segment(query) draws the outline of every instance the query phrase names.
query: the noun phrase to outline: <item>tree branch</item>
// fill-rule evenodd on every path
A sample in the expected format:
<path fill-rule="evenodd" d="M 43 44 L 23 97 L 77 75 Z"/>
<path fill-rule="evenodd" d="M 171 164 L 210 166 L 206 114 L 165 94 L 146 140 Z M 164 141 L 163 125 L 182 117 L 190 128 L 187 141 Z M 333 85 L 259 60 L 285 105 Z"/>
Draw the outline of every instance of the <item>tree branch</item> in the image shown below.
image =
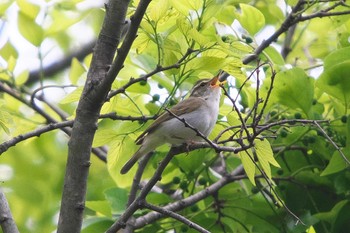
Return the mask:
<path fill-rule="evenodd" d="M 127 223 L 127 222 L 132 215 L 141 207 L 141 201 L 143 201 L 147 195 L 151 190 L 156 183 L 161 179 L 161 175 L 164 170 L 175 154 L 178 154 L 178 148 L 172 147 L 166 156 L 161 162 L 155 172 L 155 173 L 146 185 L 144 186 L 139 195 L 130 205 L 126 210 L 119 218 L 106 232 L 107 233 L 114 233 L 121 229 L 122 228 L 126 227 Z"/>
<path fill-rule="evenodd" d="M 187 51 L 175 64 L 164 67 L 160 66 L 157 66 L 154 70 L 139 78 L 130 78 L 129 82 L 124 85 L 118 89 L 110 92 L 107 97 L 107 101 L 111 99 L 114 96 L 121 93 L 124 93 L 127 88 L 136 83 L 141 81 L 145 81 L 150 77 L 155 74 L 162 71 L 173 69 L 175 68 L 175 69 L 179 68 L 182 62 L 191 54 L 197 51 L 190 48 Z"/>
<path fill-rule="evenodd" d="M 261 43 L 254 51 L 253 55 L 251 55 L 243 59 L 243 64 L 247 64 L 257 59 L 259 54 L 266 48 L 270 46 L 272 42 L 276 41 L 279 36 L 283 33 L 285 32 L 293 25 L 298 22 L 296 20 L 299 16 L 298 12 L 301 11 L 305 3 L 305 1 L 303 0 L 299 0 L 296 5 L 292 10 L 285 20 L 282 24 L 280 28 L 268 38 Z"/>
<path fill-rule="evenodd" d="M 0 155 L 6 151 L 11 147 L 15 146 L 18 143 L 32 137 L 38 137 L 42 134 L 53 130 L 56 129 L 58 129 L 66 127 L 70 127 L 73 125 L 73 121 L 63 121 L 65 122 L 53 123 L 49 124 L 44 126 L 40 128 L 29 132 L 24 134 L 19 135 L 5 142 L 0 144 Z"/>
<path fill-rule="evenodd" d="M 6 233 L 19 233 L 18 229 L 15 223 L 10 210 L 7 200 L 1 188 L 0 189 L 0 224 L 3 232 Z"/>
<path fill-rule="evenodd" d="M 347 164 L 350 165 L 350 161 L 349 160 L 339 147 L 337 145 L 330 137 L 323 128 L 319 125 L 319 121 L 314 120 L 313 122 L 318 128 L 322 133 L 329 141 L 339 153 Z"/>
<path fill-rule="evenodd" d="M 175 202 L 167 205 L 161 208 L 166 210 L 175 212 L 186 208 L 201 200 L 202 200 L 211 195 L 215 193 L 220 189 L 229 183 L 242 178 L 238 176 L 244 172 L 243 166 L 241 165 L 229 174 L 223 177 L 213 184 L 203 190 L 196 193 L 191 196 Z M 135 220 L 135 228 L 138 229 L 144 227 L 144 226 L 153 222 L 165 216 L 161 213 L 155 212 L 152 212 L 140 217 Z"/>
<path fill-rule="evenodd" d="M 97 128 L 96 126 L 100 110 L 109 91 L 112 83 L 115 77 L 107 74 L 108 66 L 112 63 L 116 49 L 121 37 L 127 10 L 129 4 L 129 0 L 110 0 L 106 6 L 106 13 L 100 34 L 95 47 L 91 64 L 87 77 L 83 92 L 79 101 L 73 126 L 71 137 L 68 144 L 68 157 L 63 191 L 57 232 L 60 233 L 72 232 L 76 233 L 80 232 L 83 218 L 83 212 L 85 205 L 85 198 L 88 172 L 89 172 L 91 148 L 94 135 Z M 116 59 L 122 64 L 126 55 L 121 58 L 119 53 Z M 115 74 L 120 70 L 116 69 Z"/>
<path fill-rule="evenodd" d="M 197 224 L 178 214 L 174 212 L 161 207 L 156 206 L 146 202 L 147 201 L 143 201 L 140 205 L 146 208 L 157 212 L 165 216 L 168 216 L 179 221 L 196 230 L 199 232 L 206 233 L 210 233 L 210 231 L 209 231 Z"/>

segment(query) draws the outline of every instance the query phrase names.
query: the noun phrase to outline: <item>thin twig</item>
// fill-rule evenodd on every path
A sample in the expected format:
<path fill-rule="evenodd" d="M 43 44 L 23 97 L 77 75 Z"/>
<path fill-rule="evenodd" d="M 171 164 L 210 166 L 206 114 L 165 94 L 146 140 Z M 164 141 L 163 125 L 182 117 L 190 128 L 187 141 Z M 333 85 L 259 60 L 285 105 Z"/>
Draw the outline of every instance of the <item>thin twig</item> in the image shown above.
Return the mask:
<path fill-rule="evenodd" d="M 63 122 L 49 124 L 37 129 L 24 134 L 19 135 L 5 142 L 0 144 L 0 155 L 6 151 L 9 150 L 7 149 L 14 146 L 18 143 L 32 137 L 37 137 L 44 133 L 51 131 L 55 129 L 60 129 L 66 127 L 70 127 L 72 126 L 74 121 L 72 119 L 71 121 L 67 121 Z"/>
<path fill-rule="evenodd" d="M 128 208 L 135 199 L 136 199 L 137 191 L 138 191 L 140 187 L 140 183 L 142 175 L 147 164 L 149 160 L 153 154 L 153 152 L 147 154 L 140 160 L 139 165 L 137 171 L 133 179 L 133 181 L 129 194 L 127 206 Z"/>
<path fill-rule="evenodd" d="M 316 18 L 320 18 L 327 17 L 336 16 L 349 15 L 350 13 L 350 9 L 349 11 L 333 12 L 327 12 L 329 13 L 322 11 L 309 15 L 300 17 L 298 20 L 299 22 L 306 21 Z"/>
<path fill-rule="evenodd" d="M 127 88 L 136 83 L 141 81 L 145 81 L 150 77 L 155 74 L 159 72 L 171 69 L 178 69 L 181 65 L 182 62 L 191 54 L 197 51 L 189 48 L 187 51 L 175 64 L 163 67 L 164 66 L 158 66 L 152 71 L 146 74 L 139 78 L 130 78 L 129 82 L 124 85 L 116 90 L 110 92 L 107 97 L 106 100 L 107 101 L 111 99 L 114 96 L 121 93 L 124 93 Z"/>
<path fill-rule="evenodd" d="M 106 232 L 107 233 L 114 233 L 123 228 L 126 226 L 127 222 L 132 215 L 140 208 L 140 201 L 145 199 L 146 195 L 150 192 L 154 185 L 161 179 L 161 175 L 165 168 L 171 160 L 176 153 L 176 148 L 172 147 L 166 156 L 161 162 L 156 170 L 154 174 L 147 184 L 144 186 L 139 195 L 130 205 L 125 211 L 118 219 Z"/>
<path fill-rule="evenodd" d="M 156 206 L 149 203 L 145 201 L 144 201 L 140 204 L 144 207 L 151 210 L 155 211 L 164 215 L 164 216 L 168 216 L 181 222 L 187 225 L 187 226 L 196 230 L 199 232 L 206 233 L 210 233 L 210 232 L 199 225 L 182 216 L 181 215 L 174 212 L 161 207 Z"/>
<path fill-rule="evenodd" d="M 313 122 L 318 128 L 322 133 L 329 141 L 339 153 L 346 162 L 349 166 L 350 165 L 350 161 L 348 159 L 342 151 L 337 145 L 330 137 L 321 126 L 320 126 L 318 121 L 313 121 Z"/>
<path fill-rule="evenodd" d="M 260 172 L 264 178 L 264 179 L 268 184 L 272 191 L 275 195 L 279 202 L 281 203 L 285 210 L 297 220 L 297 222 L 301 222 L 300 223 L 305 226 L 306 225 L 297 215 L 292 212 L 279 196 L 278 194 L 273 187 L 273 184 L 272 184 L 270 179 L 267 176 L 264 170 L 258 166 L 257 162 L 256 162 L 251 154 L 247 151 L 246 152 L 246 153 L 249 157 L 252 162 L 253 162 L 255 166 Z"/>
<path fill-rule="evenodd" d="M 241 123 L 241 128 L 242 130 L 240 131 L 244 130 L 248 138 L 250 137 L 250 133 L 249 132 L 245 121 L 242 116 L 242 115 L 239 110 L 236 104 L 235 105 L 235 100 L 233 100 L 231 96 L 230 96 L 225 88 L 223 88 L 224 92 L 224 93 L 229 99 L 232 103 L 234 107 L 234 108 L 238 115 Z"/>
<path fill-rule="evenodd" d="M 242 164 L 234 170 L 229 174 L 222 177 L 218 181 L 204 189 L 196 193 L 191 196 L 164 206 L 163 209 L 171 211 L 177 211 L 182 210 L 213 194 L 226 185 L 237 180 L 241 179 L 241 175 L 244 171 Z M 151 212 L 143 216 L 139 217 L 135 220 L 135 230 L 144 227 L 144 226 L 153 222 L 160 218 L 164 217 L 164 215 L 160 213 L 156 212 Z"/>
<path fill-rule="evenodd" d="M 259 54 L 265 49 L 269 46 L 270 46 L 272 42 L 276 41 L 278 37 L 289 29 L 290 27 L 298 22 L 298 17 L 300 17 L 299 11 L 300 12 L 303 8 L 305 1 L 303 0 L 299 0 L 285 20 L 281 25 L 280 28 L 275 31 L 270 37 L 265 40 L 254 50 L 254 54 L 249 56 L 244 59 L 243 60 L 243 64 L 247 64 L 257 59 Z"/>

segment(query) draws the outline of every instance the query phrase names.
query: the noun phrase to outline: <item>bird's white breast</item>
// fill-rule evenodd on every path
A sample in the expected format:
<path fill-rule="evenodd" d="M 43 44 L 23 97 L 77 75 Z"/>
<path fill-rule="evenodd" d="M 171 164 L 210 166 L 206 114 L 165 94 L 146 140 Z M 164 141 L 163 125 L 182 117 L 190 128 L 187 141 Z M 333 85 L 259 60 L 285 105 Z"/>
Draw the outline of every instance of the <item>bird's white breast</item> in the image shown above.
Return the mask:
<path fill-rule="evenodd" d="M 212 130 L 217 120 L 219 110 L 220 92 L 220 88 L 217 88 L 211 95 L 207 97 L 202 105 L 193 112 L 184 114 L 177 117 L 185 120 L 188 124 L 195 128 L 205 136 L 208 136 Z M 202 140 L 192 128 L 184 126 L 186 124 L 175 117 L 161 124 L 157 131 L 161 134 L 160 137 L 163 137 L 164 141 L 171 144 L 178 145 L 190 141 L 197 141 Z M 219 93 L 215 92 L 218 91 Z"/>

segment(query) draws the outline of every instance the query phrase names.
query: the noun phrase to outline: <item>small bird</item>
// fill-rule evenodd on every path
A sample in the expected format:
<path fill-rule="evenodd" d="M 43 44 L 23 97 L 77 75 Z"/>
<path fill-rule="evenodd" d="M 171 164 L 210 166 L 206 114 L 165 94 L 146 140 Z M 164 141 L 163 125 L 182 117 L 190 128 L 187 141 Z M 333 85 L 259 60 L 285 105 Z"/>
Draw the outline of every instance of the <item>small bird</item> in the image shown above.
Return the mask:
<path fill-rule="evenodd" d="M 132 167 L 142 156 L 147 154 L 156 148 L 166 143 L 173 145 L 179 145 L 186 143 L 197 141 L 201 141 L 203 138 L 197 135 L 198 134 L 194 130 L 187 126 L 179 119 L 184 119 L 186 123 L 195 128 L 206 137 L 210 134 L 217 120 L 219 110 L 219 106 L 221 91 L 220 85 L 226 81 L 221 82 L 219 79 L 222 73 L 221 71 L 218 75 L 211 79 L 203 79 L 198 81 L 194 86 L 189 97 L 175 105 L 169 110 L 172 114 L 167 111 L 160 115 L 136 140 L 136 145 L 141 145 L 137 152 L 127 162 L 122 168 L 120 172 L 122 174 L 127 173 Z"/>

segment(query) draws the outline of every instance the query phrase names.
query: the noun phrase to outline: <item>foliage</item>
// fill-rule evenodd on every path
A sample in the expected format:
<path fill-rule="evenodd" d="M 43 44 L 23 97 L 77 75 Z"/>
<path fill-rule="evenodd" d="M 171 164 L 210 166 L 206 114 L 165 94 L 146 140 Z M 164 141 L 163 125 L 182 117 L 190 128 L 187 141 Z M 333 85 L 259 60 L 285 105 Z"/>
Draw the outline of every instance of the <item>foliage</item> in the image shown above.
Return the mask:
<path fill-rule="evenodd" d="M 163 232 L 174 229 L 178 232 L 205 232 L 202 228 L 212 232 L 344 232 L 349 229 L 350 151 L 350 123 L 348 116 L 350 97 L 349 65 L 350 61 L 349 32 L 350 23 L 349 8 L 344 1 L 287 1 L 280 4 L 275 1 L 153 0 L 147 9 L 131 49 L 102 107 L 94 140 L 82 232 L 102 232 L 124 226 L 126 222 L 143 232 Z M 72 59 L 69 66 L 52 76 L 46 75 L 43 52 L 48 40 L 69 56 L 75 45 L 73 36 L 68 29 L 78 25 L 89 28 L 97 35 L 105 12 L 98 8 L 80 8 L 81 1 L 57 1 L 39 4 L 24 0 L 0 2 L 0 14 L 9 17 L 10 7 L 19 6 L 16 15 L 19 33 L 25 40 L 37 49 L 43 76 L 35 79 L 33 70 L 19 70 L 21 51 L 17 51 L 15 41 L 7 40 L 0 50 L 2 68 L 0 74 L 0 115 L 1 143 L 0 172 L 1 186 L 8 199 L 13 216 L 21 232 L 52 232 L 57 226 L 57 218 L 63 187 L 68 138 L 72 131 L 72 120 L 76 115 L 75 109 L 82 94 L 92 55 Z M 120 168 L 139 147 L 133 142 L 160 112 L 182 100 L 197 80 L 214 76 L 221 69 L 231 75 L 223 91 L 219 119 L 209 139 L 172 153 L 167 146 L 158 147 L 148 162 L 144 160 L 140 166 L 145 165 L 141 181 L 136 166 L 126 175 L 120 175 Z M 132 18 L 140 0 L 130 2 L 127 15 Z M 58 98 L 51 91 L 62 87 L 62 97 Z M 27 80 L 34 78 L 35 86 Z M 134 219 L 128 223 L 131 214 Z"/>

